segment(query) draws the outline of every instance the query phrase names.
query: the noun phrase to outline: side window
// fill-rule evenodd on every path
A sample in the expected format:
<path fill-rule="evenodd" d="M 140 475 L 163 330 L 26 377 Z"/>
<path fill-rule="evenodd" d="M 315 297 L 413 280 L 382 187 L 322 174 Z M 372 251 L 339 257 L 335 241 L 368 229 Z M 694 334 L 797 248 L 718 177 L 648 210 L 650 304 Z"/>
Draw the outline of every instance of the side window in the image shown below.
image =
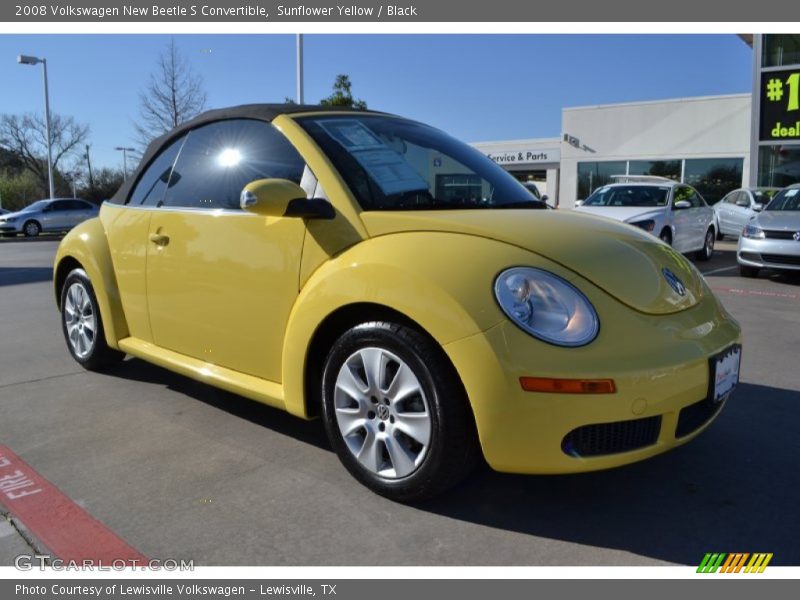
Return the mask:
<path fill-rule="evenodd" d="M 143 173 L 136 184 L 128 200 L 128 205 L 154 205 L 159 206 L 163 198 L 172 170 L 173 164 L 187 136 L 182 136 L 164 149 Z"/>
<path fill-rule="evenodd" d="M 63 200 L 52 202 L 50 210 L 55 211 L 62 211 L 69 210 L 71 207 L 69 201 Z"/>
<path fill-rule="evenodd" d="M 83 202 L 79 200 L 66 200 L 65 202 L 67 205 L 67 209 L 72 211 L 85 210 L 89 207 Z"/>
<path fill-rule="evenodd" d="M 305 167 L 304 161 L 284 136 L 269 123 L 245 119 L 238 119 L 213 123 L 191 131 L 174 167 L 163 204 L 172 207 L 240 209 L 240 192 L 248 182 L 263 178 L 284 178 L 301 184 Z"/>
<path fill-rule="evenodd" d="M 726 203 L 727 204 L 735 204 L 739 198 L 740 196 L 740 192 L 731 192 L 723 198 L 722 202 Z"/>

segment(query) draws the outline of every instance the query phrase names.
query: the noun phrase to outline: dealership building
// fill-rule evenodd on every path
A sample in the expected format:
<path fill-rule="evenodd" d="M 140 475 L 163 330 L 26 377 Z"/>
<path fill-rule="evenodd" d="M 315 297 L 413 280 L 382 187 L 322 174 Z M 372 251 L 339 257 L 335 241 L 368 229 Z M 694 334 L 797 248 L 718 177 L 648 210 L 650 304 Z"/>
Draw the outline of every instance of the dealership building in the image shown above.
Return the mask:
<path fill-rule="evenodd" d="M 753 93 L 566 108 L 562 110 L 561 137 L 555 138 L 480 142 L 473 145 L 522 181 L 533 181 L 552 203 L 568 209 L 599 187 L 612 181 L 612 175 L 658 175 L 687 183 L 697 188 L 709 203 L 714 203 L 730 190 L 747 185 L 785 186 L 800 179 L 800 35 L 767 35 L 740 36 L 753 47 Z"/>

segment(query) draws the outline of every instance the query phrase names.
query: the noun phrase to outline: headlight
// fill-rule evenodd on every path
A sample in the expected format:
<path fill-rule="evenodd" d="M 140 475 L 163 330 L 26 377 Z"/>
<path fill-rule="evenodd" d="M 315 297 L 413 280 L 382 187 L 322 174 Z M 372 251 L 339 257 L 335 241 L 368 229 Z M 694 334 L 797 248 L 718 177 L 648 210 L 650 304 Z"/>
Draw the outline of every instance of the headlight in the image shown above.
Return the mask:
<path fill-rule="evenodd" d="M 596 337 L 599 329 L 598 317 L 593 307 L 585 296 L 575 287 L 563 279 L 549 272 L 534 268 L 516 267 L 505 270 L 497 277 L 494 287 L 496 298 L 501 308 L 515 324 L 528 333 L 542 340 L 556 345 L 573 347 L 586 345 Z"/>
<path fill-rule="evenodd" d="M 7 223 L 12 223 L 16 221 L 17 219 L 17 217 L 9 217 L 2 220 Z"/>
<path fill-rule="evenodd" d="M 747 224 L 745 227 L 742 234 L 744 238 L 757 239 L 765 239 L 764 230 L 754 225 Z"/>
<path fill-rule="evenodd" d="M 645 231 L 652 232 L 655 226 L 655 220 L 651 219 L 644 220 L 635 222 L 630 222 L 630 224 L 645 230 Z"/>

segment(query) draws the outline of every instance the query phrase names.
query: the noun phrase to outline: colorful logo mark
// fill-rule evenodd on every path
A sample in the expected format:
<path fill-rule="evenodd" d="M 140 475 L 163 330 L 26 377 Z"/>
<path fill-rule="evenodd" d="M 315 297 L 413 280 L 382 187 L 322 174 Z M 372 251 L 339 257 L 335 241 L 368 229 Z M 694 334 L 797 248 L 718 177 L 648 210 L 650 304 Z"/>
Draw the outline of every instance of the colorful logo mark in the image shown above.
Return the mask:
<path fill-rule="evenodd" d="M 706 553 L 697 570 L 698 573 L 715 573 L 719 571 L 721 573 L 763 573 L 773 556 L 773 553 Z"/>

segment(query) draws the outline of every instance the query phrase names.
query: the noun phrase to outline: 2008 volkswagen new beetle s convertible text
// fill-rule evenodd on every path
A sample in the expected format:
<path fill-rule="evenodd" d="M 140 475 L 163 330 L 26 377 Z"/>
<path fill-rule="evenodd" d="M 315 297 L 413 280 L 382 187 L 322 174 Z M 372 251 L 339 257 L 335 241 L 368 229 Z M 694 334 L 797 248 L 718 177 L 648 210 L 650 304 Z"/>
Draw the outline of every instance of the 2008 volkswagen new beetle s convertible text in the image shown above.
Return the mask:
<path fill-rule="evenodd" d="M 152 143 L 136 173 L 98 215 L 71 231 L 59 245 L 54 272 L 55 290 L 69 352 L 87 369 L 100 369 L 131 355 L 305 418 L 322 417 L 333 448 L 352 475 L 377 493 L 403 502 L 429 497 L 455 484 L 482 457 L 497 471 L 535 474 L 576 472 L 614 467 L 649 457 L 692 439 L 714 419 L 739 380 L 740 330 L 691 263 L 665 243 L 635 227 L 570 211 L 548 210 L 509 174 L 472 148 L 427 125 L 380 113 L 290 105 L 250 105 L 205 113 Z"/>

